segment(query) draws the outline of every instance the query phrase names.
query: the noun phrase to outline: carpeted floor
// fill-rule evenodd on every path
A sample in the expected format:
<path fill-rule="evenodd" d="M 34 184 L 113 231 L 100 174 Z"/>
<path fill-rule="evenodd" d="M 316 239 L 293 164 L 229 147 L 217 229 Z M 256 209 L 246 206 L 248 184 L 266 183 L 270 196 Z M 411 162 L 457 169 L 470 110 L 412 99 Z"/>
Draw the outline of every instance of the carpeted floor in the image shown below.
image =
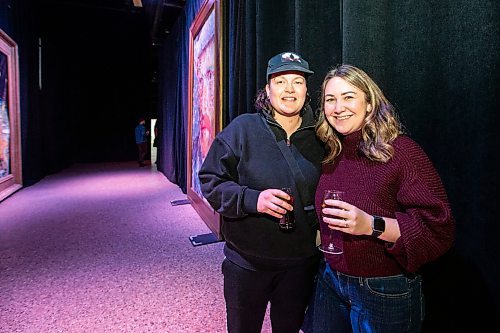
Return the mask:
<path fill-rule="evenodd" d="M 60 332 L 93 332 L 225 332 L 225 306 L 223 297 L 220 264 L 223 258 L 222 242 L 193 247 L 188 236 L 208 233 L 209 230 L 190 205 L 171 206 L 169 201 L 186 198 L 182 191 L 153 168 L 137 168 L 135 163 L 123 163 L 77 165 L 60 173 L 47 177 L 35 185 L 25 188 L 0 203 L 0 332 L 29 332 L 37 333 Z M 268 315 L 262 332 L 270 332 Z"/>

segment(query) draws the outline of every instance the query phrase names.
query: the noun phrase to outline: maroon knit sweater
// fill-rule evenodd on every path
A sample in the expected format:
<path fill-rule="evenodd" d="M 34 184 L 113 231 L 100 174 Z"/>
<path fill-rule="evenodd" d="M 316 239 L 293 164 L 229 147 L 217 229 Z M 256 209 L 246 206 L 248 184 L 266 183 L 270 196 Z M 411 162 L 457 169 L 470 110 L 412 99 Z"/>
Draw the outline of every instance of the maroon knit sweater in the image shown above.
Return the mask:
<path fill-rule="evenodd" d="M 446 194 L 440 178 L 426 154 L 417 143 L 405 136 L 400 136 L 392 143 L 395 152 L 393 157 L 386 163 L 371 161 L 359 153 L 357 148 L 361 138 L 361 130 L 343 138 L 342 151 L 333 164 L 324 165 L 316 193 L 316 211 L 320 215 L 322 194 L 325 189 L 334 189 L 346 191 L 344 201 L 356 206 L 369 214 L 397 219 L 402 236 L 394 243 L 389 243 L 368 235 L 358 236 L 342 233 L 344 254 L 338 255 L 324 254 L 332 269 L 350 275 L 364 277 L 387 276 L 415 272 L 425 263 L 436 259 L 449 249 L 455 237 L 455 224 Z M 326 240 L 322 232 L 322 243 Z"/>

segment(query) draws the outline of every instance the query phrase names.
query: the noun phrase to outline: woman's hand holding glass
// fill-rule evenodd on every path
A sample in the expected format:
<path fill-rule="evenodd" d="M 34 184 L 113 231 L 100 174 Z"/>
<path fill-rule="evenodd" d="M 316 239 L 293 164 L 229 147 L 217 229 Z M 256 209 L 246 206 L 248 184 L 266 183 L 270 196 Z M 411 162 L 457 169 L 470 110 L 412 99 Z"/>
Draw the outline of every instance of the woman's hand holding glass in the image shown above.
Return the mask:
<path fill-rule="evenodd" d="M 293 211 L 293 206 L 289 202 L 291 196 L 285 192 L 279 189 L 268 189 L 261 192 L 258 198 L 257 207 L 258 212 L 270 215 L 279 219 L 280 218 L 289 211 Z"/>
<path fill-rule="evenodd" d="M 374 218 L 369 214 L 353 205 L 343 201 L 342 195 L 344 192 L 338 194 L 339 191 L 331 190 L 326 190 L 324 196 L 327 197 L 323 200 L 322 211 L 322 222 L 326 224 L 329 229 L 354 235 L 372 235 L 371 223 Z"/>
<path fill-rule="evenodd" d="M 337 214 L 342 214 L 335 207 L 335 202 L 341 200 L 346 192 L 334 190 L 325 190 L 323 195 L 321 221 L 324 224 L 321 229 L 322 233 L 326 234 L 326 237 L 322 237 L 322 241 L 326 239 L 326 242 L 322 242 L 319 248 L 322 252 L 333 254 L 343 254 L 342 234 L 338 230 L 343 227 L 346 228 L 347 226 L 344 218 Z"/>

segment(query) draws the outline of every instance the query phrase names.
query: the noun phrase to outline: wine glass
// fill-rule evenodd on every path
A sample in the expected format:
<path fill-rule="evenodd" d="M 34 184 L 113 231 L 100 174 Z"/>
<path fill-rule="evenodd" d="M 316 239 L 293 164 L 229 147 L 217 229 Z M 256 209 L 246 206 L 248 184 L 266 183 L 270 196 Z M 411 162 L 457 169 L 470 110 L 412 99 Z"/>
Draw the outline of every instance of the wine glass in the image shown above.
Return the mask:
<path fill-rule="evenodd" d="M 322 228 L 322 232 L 327 233 L 327 243 L 325 244 L 322 243 L 319 247 L 320 251 L 330 254 L 343 254 L 342 241 L 342 236 L 340 231 L 330 229 L 327 224 L 323 221 L 323 212 L 320 217 L 322 217 L 320 222 L 325 224 L 324 228 Z M 336 190 L 325 190 L 323 195 L 322 208 L 324 208 L 328 205 L 324 201 L 328 199 L 343 200 L 345 192 Z M 337 242 L 333 241 L 337 239 Z"/>
<path fill-rule="evenodd" d="M 279 226 L 280 230 L 287 232 L 288 231 L 292 231 L 294 230 L 296 226 L 295 222 L 295 218 L 293 210 L 291 211 L 287 211 L 279 221 Z M 286 200 L 289 204 L 293 206 L 294 204 L 294 199 L 291 188 L 285 187 L 286 188 L 281 188 L 281 190 L 288 194 L 290 198 L 289 200 Z"/>

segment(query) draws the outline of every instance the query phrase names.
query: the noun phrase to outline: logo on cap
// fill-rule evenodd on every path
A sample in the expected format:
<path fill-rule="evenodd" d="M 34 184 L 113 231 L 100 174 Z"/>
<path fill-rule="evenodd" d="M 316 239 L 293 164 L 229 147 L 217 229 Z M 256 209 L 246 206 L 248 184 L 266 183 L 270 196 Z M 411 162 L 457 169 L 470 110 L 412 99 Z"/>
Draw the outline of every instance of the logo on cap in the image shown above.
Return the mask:
<path fill-rule="evenodd" d="M 285 52 L 287 53 L 283 53 L 281 56 L 283 62 L 288 61 L 292 61 L 292 62 L 296 61 L 300 63 L 302 63 L 302 60 L 299 55 L 296 54 L 291 52 Z"/>

